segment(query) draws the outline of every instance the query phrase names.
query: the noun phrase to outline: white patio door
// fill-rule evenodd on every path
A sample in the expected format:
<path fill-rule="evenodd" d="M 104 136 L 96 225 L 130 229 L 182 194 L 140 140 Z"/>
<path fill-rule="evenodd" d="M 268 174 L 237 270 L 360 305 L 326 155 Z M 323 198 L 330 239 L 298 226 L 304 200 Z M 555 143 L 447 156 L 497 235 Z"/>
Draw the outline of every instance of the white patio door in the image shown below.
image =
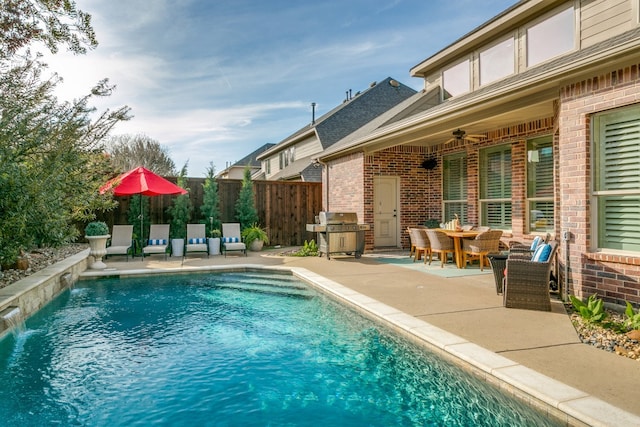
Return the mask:
<path fill-rule="evenodd" d="M 399 222 L 398 177 L 374 177 L 374 247 L 399 247 L 398 232 Z"/>

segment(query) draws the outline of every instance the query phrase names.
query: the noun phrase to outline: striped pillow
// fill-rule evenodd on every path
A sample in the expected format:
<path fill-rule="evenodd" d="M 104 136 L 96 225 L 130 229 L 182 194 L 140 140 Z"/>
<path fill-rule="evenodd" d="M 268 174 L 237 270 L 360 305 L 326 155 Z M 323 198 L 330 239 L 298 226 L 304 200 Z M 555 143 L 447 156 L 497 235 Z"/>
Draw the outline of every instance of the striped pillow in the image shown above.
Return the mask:
<path fill-rule="evenodd" d="M 532 261 L 537 262 L 547 262 L 549 259 L 551 252 L 551 245 L 542 243 L 536 249 L 532 258 Z"/>
<path fill-rule="evenodd" d="M 188 243 L 191 244 L 202 244 L 206 243 L 206 238 L 190 238 Z"/>
<path fill-rule="evenodd" d="M 167 243 L 165 239 L 149 239 L 148 242 L 149 245 L 166 245 Z"/>
<path fill-rule="evenodd" d="M 530 248 L 530 251 L 534 252 L 537 248 L 542 242 L 542 238 L 540 236 L 536 236 L 533 241 Z"/>
<path fill-rule="evenodd" d="M 223 237 L 223 243 L 235 243 L 240 242 L 240 239 L 237 237 Z"/>

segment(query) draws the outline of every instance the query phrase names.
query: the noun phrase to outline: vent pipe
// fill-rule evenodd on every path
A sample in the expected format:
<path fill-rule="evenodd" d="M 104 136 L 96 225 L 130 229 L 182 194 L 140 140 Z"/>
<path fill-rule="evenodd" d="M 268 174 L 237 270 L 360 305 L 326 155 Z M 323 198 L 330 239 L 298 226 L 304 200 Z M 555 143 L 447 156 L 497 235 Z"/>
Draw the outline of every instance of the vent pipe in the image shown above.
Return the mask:
<path fill-rule="evenodd" d="M 311 103 L 312 111 L 312 125 L 316 124 L 315 123 L 315 111 L 316 103 L 314 102 Z"/>

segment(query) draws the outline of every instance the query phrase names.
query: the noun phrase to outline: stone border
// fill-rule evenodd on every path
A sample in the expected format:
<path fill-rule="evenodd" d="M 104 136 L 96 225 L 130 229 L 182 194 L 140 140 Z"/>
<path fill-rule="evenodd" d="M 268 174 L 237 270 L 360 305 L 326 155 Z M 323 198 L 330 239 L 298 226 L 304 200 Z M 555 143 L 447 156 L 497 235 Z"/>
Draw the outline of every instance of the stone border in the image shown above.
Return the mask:
<path fill-rule="evenodd" d="M 76 281 L 82 272 L 86 270 L 88 261 L 89 249 L 87 249 L 45 268 L 10 285 L 0 289 L 0 313 L 12 306 L 20 309 L 21 319 L 25 319 L 40 309 Z M 8 326 L 4 320 L 0 318 L 0 338 L 7 332 Z"/>

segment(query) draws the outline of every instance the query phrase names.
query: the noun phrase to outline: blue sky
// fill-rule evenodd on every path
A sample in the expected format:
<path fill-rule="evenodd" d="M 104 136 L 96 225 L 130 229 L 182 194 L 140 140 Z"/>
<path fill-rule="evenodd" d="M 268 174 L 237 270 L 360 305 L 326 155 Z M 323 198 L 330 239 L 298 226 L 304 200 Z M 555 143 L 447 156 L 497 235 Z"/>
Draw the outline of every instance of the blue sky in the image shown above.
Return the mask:
<path fill-rule="evenodd" d="M 370 83 L 392 77 L 417 90 L 422 89 L 422 81 L 408 74 L 412 67 L 515 3 L 515 0 L 319 0 L 76 0 L 78 7 L 91 14 L 99 43 L 98 48 L 81 57 L 62 53 L 47 59 L 52 69 L 64 77 L 58 93 L 63 100 L 84 96 L 96 82 L 105 77 L 118 87 L 112 97 L 94 104 L 100 110 L 127 105 L 132 108 L 133 119 L 117 126 L 111 134 L 145 134 L 166 146 L 178 169 L 187 161 L 189 176 L 202 177 L 211 161 L 218 172 L 266 143 L 277 143 L 311 121 L 311 102 L 316 102 L 316 118 L 342 103 L 349 88 L 354 93 L 368 88 Z"/>

